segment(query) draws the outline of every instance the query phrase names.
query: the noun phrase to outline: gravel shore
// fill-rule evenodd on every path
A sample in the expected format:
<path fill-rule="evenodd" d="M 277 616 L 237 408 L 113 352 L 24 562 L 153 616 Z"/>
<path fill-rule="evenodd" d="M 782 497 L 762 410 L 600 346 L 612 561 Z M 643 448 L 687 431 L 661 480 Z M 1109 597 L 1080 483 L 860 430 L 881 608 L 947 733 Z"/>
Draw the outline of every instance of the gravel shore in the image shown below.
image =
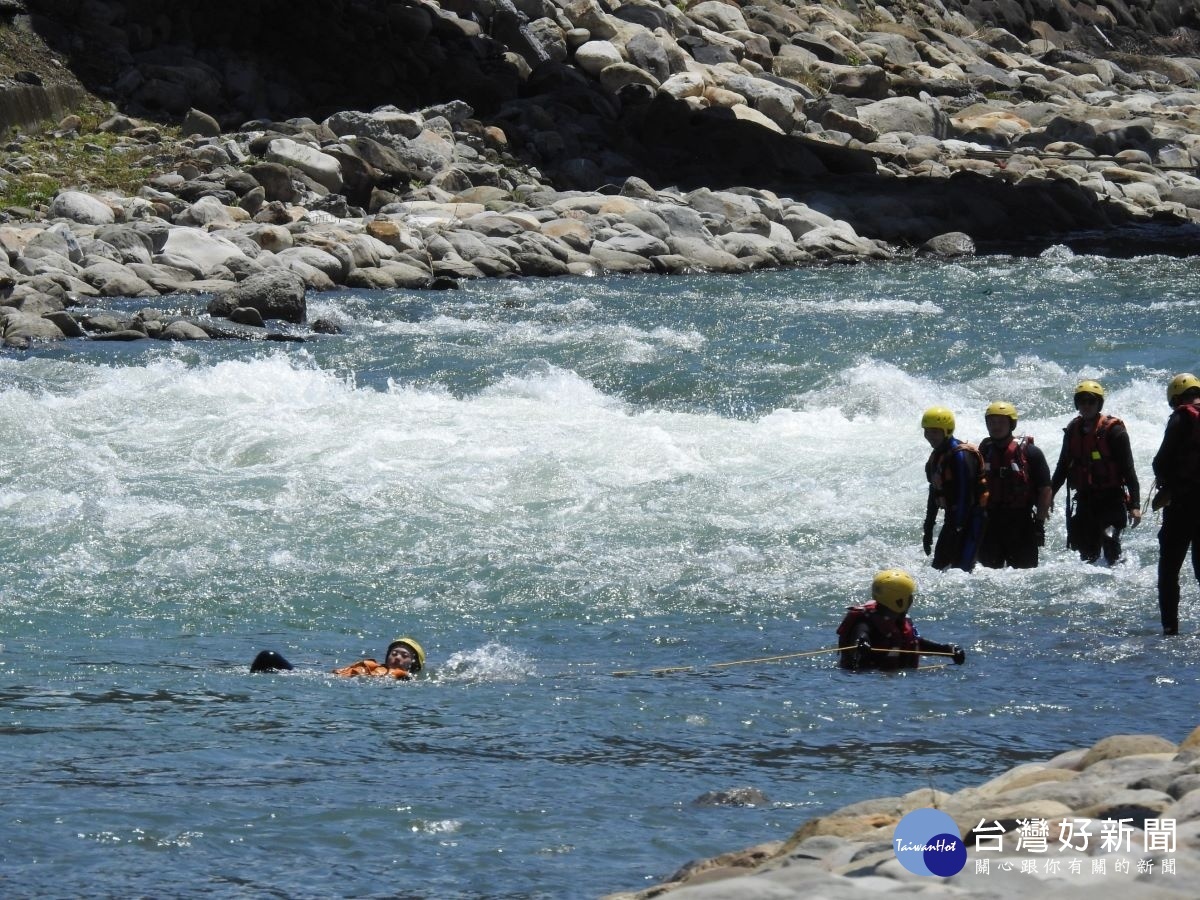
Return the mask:
<path fill-rule="evenodd" d="M 1066 751 L 1044 762 L 1021 764 L 977 786 L 950 793 L 924 788 L 903 795 L 860 802 L 804 823 L 787 841 L 766 844 L 687 864 L 667 882 L 644 890 L 611 894 L 605 900 L 645 900 L 668 893 L 673 897 L 712 900 L 789 900 L 793 898 L 857 898 L 868 894 L 897 893 L 985 898 L 1120 896 L 1124 898 L 1194 898 L 1200 871 L 1200 730 L 1198 726 L 1178 744 L 1154 735 L 1112 735 L 1091 746 Z M 910 811 L 933 808 L 952 817 L 966 850 L 966 861 L 959 873 L 946 878 L 912 873 L 903 865 L 893 847 L 898 825 Z"/>

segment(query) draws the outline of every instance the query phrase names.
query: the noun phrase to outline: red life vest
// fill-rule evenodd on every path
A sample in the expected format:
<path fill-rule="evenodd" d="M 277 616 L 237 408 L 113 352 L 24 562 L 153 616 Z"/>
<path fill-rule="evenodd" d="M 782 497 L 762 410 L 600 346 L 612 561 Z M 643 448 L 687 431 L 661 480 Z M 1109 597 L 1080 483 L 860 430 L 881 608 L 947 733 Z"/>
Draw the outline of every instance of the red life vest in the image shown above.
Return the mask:
<path fill-rule="evenodd" d="M 1027 447 L 1033 443 L 1033 437 L 1026 436 L 1021 438 L 1012 438 L 1002 447 L 999 442 L 988 438 L 981 443 L 980 450 L 983 457 L 989 493 L 989 506 L 1010 509 L 1027 509 L 1033 505 L 1035 499 L 1030 476 Z"/>
<path fill-rule="evenodd" d="M 918 647 L 918 636 L 912 619 L 907 616 L 898 621 L 892 616 L 877 614 L 878 604 L 874 601 L 869 601 L 861 606 L 851 606 L 837 630 L 840 646 L 844 646 L 851 640 L 860 623 L 865 623 L 873 650 L 871 664 L 881 668 L 916 668 L 919 664 L 919 656 L 916 652 L 900 654 L 895 657 L 889 657 L 888 650 L 916 651 Z"/>
<path fill-rule="evenodd" d="M 1110 435 L 1112 427 L 1123 424 L 1120 419 L 1101 414 L 1091 432 L 1084 434 L 1082 417 L 1077 417 L 1069 423 L 1066 429 L 1068 451 L 1070 460 L 1069 483 L 1074 490 L 1079 491 L 1118 489 L 1123 488 L 1122 472 L 1112 453 Z"/>

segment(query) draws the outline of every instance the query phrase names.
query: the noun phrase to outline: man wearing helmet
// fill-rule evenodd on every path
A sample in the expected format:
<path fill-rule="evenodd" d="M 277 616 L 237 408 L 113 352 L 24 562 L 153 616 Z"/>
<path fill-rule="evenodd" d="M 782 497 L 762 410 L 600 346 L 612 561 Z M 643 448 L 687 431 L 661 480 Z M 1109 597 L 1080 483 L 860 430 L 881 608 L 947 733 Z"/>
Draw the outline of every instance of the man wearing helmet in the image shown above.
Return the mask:
<path fill-rule="evenodd" d="M 344 667 L 333 670 L 333 674 L 345 677 L 367 676 L 372 677 L 389 677 L 400 680 L 406 680 L 417 674 L 424 667 L 425 655 L 422 646 L 412 637 L 402 637 L 390 642 L 385 653 L 385 660 L 382 665 L 372 658 L 367 658 Z"/>
<path fill-rule="evenodd" d="M 1095 380 L 1083 380 L 1076 386 L 1074 404 L 1079 413 L 1065 428 L 1062 448 L 1051 482 L 1052 496 L 1066 482 L 1075 495 L 1073 504 L 1069 493 L 1067 504 L 1067 544 L 1087 562 L 1097 562 L 1102 552 L 1108 565 L 1115 563 L 1121 552 L 1120 535 L 1127 523 L 1133 528 L 1141 521 L 1140 489 L 1126 427 L 1120 419 L 1101 414 L 1105 395 L 1103 387 Z"/>
<path fill-rule="evenodd" d="M 892 670 L 918 667 L 921 653 L 950 656 L 960 666 L 965 660 L 965 652 L 959 646 L 937 643 L 920 637 L 911 618 L 907 617 L 916 589 L 915 579 L 905 570 L 891 569 L 876 573 L 872 585 L 872 600 L 862 606 L 851 606 L 838 628 L 839 664 L 842 668 Z"/>
<path fill-rule="evenodd" d="M 984 510 L 988 501 L 987 483 L 983 470 L 983 460 L 974 446 L 954 438 L 955 419 L 953 413 L 945 407 L 931 407 L 923 414 L 921 422 L 925 439 L 933 447 L 924 469 L 930 486 L 923 532 L 923 548 L 926 555 L 933 554 L 932 567 L 939 570 L 954 567 L 970 572 L 975 564 L 984 523 Z M 943 525 L 934 548 L 933 529 L 939 510 L 945 510 Z"/>
<path fill-rule="evenodd" d="M 1168 401 L 1173 410 L 1167 424 L 1162 442 L 1152 463 L 1158 488 L 1154 505 L 1163 512 L 1162 526 L 1159 532 L 1158 599 L 1164 635 L 1178 634 L 1179 578 L 1181 568 L 1190 546 L 1194 573 L 1200 581 L 1200 430 L 1200 379 L 1190 373 L 1180 373 L 1170 380 L 1167 391 Z"/>
<path fill-rule="evenodd" d="M 995 401 L 985 410 L 985 422 L 989 435 L 979 446 L 984 465 L 988 488 L 987 523 L 980 547 L 979 562 L 986 567 L 1001 568 L 1007 564 L 1015 568 L 1032 568 L 1038 565 L 1038 547 L 1044 542 L 1044 525 L 1051 504 L 1050 471 L 1044 455 L 1030 437 L 1016 438 L 1013 433 L 1019 416 L 1012 402 Z"/>

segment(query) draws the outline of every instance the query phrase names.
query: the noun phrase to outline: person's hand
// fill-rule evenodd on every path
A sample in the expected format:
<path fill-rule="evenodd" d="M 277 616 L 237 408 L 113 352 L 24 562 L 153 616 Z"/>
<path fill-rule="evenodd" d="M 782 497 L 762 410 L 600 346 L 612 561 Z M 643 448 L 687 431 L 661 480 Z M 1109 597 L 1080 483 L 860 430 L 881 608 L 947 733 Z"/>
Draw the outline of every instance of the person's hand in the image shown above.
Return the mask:
<path fill-rule="evenodd" d="M 931 528 L 927 528 L 923 533 L 922 547 L 925 555 L 928 556 L 931 554 L 933 541 L 932 530 Z"/>
<path fill-rule="evenodd" d="M 1131 522 L 1130 527 L 1131 529 L 1136 527 L 1140 523 L 1142 516 L 1140 509 L 1135 507 L 1134 509 L 1130 510 L 1129 514 Z"/>
<path fill-rule="evenodd" d="M 856 647 L 860 653 L 871 653 L 872 647 L 867 637 L 863 637 L 858 640 Z"/>
<path fill-rule="evenodd" d="M 953 662 L 957 665 L 962 665 L 965 661 L 965 652 L 959 645 L 952 645 L 952 656 Z"/>

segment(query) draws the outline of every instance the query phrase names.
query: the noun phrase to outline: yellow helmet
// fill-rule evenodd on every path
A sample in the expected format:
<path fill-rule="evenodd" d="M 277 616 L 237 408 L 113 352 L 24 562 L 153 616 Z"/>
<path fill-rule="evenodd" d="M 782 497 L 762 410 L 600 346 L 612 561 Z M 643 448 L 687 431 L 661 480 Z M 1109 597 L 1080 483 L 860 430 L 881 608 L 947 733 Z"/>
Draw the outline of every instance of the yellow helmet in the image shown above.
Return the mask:
<path fill-rule="evenodd" d="M 1012 421 L 1014 428 L 1018 419 L 1018 413 L 1016 408 L 1011 402 L 1005 401 L 993 401 L 987 408 L 985 412 L 985 419 L 990 416 L 996 415 L 1008 417 Z"/>
<path fill-rule="evenodd" d="M 922 416 L 921 423 L 921 428 L 938 428 L 943 430 L 948 434 L 952 434 L 955 428 L 955 418 L 953 412 L 946 407 L 935 406 L 927 409 Z"/>
<path fill-rule="evenodd" d="M 875 575 L 872 584 L 872 599 L 878 604 L 900 615 L 906 614 L 912 603 L 916 588 L 915 580 L 909 573 L 900 569 L 891 569 L 881 571 Z"/>
<path fill-rule="evenodd" d="M 1186 392 L 1193 389 L 1200 389 L 1200 379 L 1190 373 L 1181 373 L 1174 376 L 1168 384 L 1167 392 L 1168 402 L 1174 408 Z"/>
<path fill-rule="evenodd" d="M 1092 395 L 1099 398 L 1100 402 L 1100 408 L 1103 408 L 1105 393 L 1104 389 L 1100 383 L 1094 380 L 1086 379 L 1079 382 L 1075 388 L 1074 397 L 1076 407 L 1078 407 L 1079 398 L 1081 394 Z"/>
<path fill-rule="evenodd" d="M 415 657 L 416 664 L 410 669 L 414 674 L 424 668 L 425 660 L 425 652 L 419 643 L 412 637 L 405 636 L 395 639 L 389 644 L 385 653 L 385 659 L 392 649 L 398 645 L 403 645 L 412 651 Z"/>

